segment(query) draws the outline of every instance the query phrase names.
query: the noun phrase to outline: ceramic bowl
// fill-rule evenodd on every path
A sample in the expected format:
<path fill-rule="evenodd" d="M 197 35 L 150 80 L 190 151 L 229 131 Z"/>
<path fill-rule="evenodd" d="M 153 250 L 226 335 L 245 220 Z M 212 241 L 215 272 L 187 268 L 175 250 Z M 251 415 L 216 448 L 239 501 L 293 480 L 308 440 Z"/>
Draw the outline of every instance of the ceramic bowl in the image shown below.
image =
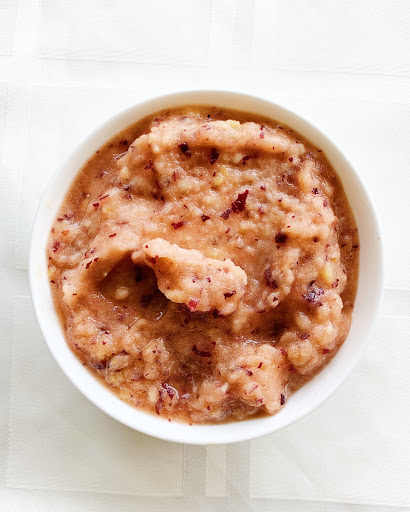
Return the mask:
<path fill-rule="evenodd" d="M 127 108 L 94 130 L 79 146 L 55 174 L 45 191 L 39 206 L 33 227 L 30 251 L 30 280 L 33 302 L 38 321 L 45 339 L 58 364 L 75 386 L 93 403 L 112 417 L 133 429 L 158 438 L 176 442 L 195 444 L 210 444 L 229 443 L 247 440 L 277 431 L 293 423 L 315 409 L 337 390 L 360 358 L 367 344 L 378 314 L 382 296 L 383 278 L 382 250 L 380 230 L 375 211 L 364 184 L 344 153 L 320 129 L 297 114 L 271 101 L 244 94 L 225 91 L 190 91 L 156 97 Z M 51 226 L 59 208 L 71 184 L 79 170 L 96 150 L 115 134 L 142 118 L 159 110 L 188 104 L 208 104 L 245 111 L 272 118 L 292 128 L 307 138 L 316 146 L 322 149 L 340 177 L 356 219 L 360 238 L 360 269 L 357 295 L 351 327 L 347 338 L 329 364 L 309 382 L 289 398 L 285 407 L 275 415 L 262 417 L 236 422 L 211 425 L 193 425 L 171 422 L 132 407 L 122 401 L 98 380 L 80 363 L 67 344 L 54 307 L 47 274 L 46 246 Z"/>

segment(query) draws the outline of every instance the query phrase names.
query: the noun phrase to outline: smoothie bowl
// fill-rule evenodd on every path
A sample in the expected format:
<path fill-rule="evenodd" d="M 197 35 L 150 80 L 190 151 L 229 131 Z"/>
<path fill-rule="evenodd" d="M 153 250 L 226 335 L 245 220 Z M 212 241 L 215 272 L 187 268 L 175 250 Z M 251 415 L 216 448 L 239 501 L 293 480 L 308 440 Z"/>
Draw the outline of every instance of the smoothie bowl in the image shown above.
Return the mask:
<path fill-rule="evenodd" d="M 235 92 L 200 91 L 174 94 L 153 99 L 127 109 L 98 129 L 79 147 L 48 186 L 35 219 L 30 256 L 30 277 L 34 306 L 42 330 L 51 351 L 69 378 L 91 401 L 114 418 L 139 431 L 170 441 L 204 444 L 242 441 L 281 429 L 314 409 L 338 388 L 362 353 L 379 308 L 382 286 L 382 257 L 380 235 L 375 213 L 362 183 L 340 150 L 316 128 L 292 112 L 267 101 Z"/>

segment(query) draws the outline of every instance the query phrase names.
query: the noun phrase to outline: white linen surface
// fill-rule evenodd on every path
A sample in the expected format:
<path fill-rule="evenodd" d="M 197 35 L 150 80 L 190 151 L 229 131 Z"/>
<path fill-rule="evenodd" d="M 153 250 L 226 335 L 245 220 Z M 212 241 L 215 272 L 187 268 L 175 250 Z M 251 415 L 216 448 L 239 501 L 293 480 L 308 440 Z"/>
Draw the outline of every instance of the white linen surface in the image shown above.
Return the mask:
<path fill-rule="evenodd" d="M 410 510 L 410 413 L 409 400 L 410 320 L 409 163 L 410 75 L 410 5 L 407 0 L 289 0 L 153 0 L 146 2 L 131 0 L 0 0 L 0 277 L 0 337 L 2 370 L 0 374 L 0 511 L 164 511 L 331 511 Z M 295 109 L 327 132 L 349 156 L 367 184 L 380 216 L 386 248 L 386 289 L 381 319 L 366 354 L 340 390 L 314 413 L 285 430 L 254 441 L 227 446 L 194 447 L 163 442 L 135 432 L 119 424 L 88 402 L 63 375 L 46 347 L 32 310 L 27 275 L 29 238 L 34 212 L 48 179 L 80 140 L 103 120 L 119 110 L 150 95 L 195 88 L 225 88 L 257 94 Z"/>

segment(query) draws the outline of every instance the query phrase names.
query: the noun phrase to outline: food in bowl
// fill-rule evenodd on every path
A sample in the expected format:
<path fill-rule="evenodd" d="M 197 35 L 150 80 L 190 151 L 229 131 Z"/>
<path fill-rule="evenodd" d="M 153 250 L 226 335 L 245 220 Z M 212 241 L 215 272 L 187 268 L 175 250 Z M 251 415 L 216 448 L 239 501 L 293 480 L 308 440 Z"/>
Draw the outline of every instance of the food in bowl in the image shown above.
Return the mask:
<path fill-rule="evenodd" d="M 287 397 L 327 364 L 345 339 L 349 330 L 357 285 L 359 242 L 357 227 L 340 180 L 322 152 L 302 136 L 275 121 L 251 114 L 212 106 L 190 106 L 160 111 L 139 121 L 112 138 L 93 155 L 77 175 L 52 226 L 47 252 L 50 285 L 68 344 L 85 366 L 127 403 L 172 421 L 207 423 L 239 420 L 258 415 L 273 415 L 285 406 Z"/>

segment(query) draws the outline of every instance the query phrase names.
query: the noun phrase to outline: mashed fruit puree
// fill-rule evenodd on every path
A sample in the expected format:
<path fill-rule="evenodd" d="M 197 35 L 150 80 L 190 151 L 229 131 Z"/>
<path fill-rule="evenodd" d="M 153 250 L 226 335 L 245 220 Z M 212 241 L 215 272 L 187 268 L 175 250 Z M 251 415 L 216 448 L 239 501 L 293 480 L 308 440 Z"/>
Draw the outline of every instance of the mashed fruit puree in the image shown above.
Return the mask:
<path fill-rule="evenodd" d="M 158 112 L 125 129 L 97 151 L 79 172 L 53 224 L 47 249 L 50 285 L 69 345 L 82 363 L 126 402 L 164 418 L 195 423 L 245 419 L 253 415 L 274 414 L 285 405 L 287 397 L 329 361 L 348 334 L 355 296 L 358 270 L 358 231 L 341 183 L 322 152 L 294 131 L 276 122 L 250 114 L 213 107 L 192 106 Z"/>

